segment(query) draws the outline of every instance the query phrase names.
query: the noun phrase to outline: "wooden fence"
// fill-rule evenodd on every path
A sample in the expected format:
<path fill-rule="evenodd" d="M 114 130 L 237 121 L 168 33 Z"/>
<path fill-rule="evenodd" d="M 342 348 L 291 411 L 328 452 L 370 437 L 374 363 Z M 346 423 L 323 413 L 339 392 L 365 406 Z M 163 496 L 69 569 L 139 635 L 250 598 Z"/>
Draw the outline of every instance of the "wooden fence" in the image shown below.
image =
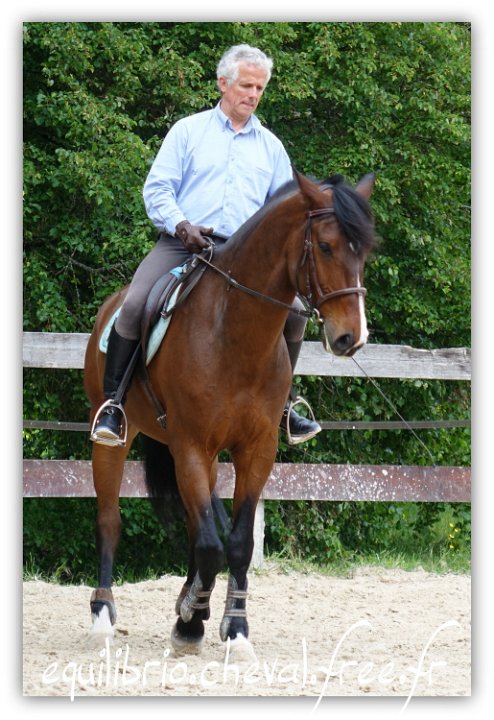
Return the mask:
<path fill-rule="evenodd" d="M 406 501 L 431 501 L 470 502 L 470 467 L 300 464 L 284 463 L 275 465 L 263 493 L 256 517 L 254 567 L 262 564 L 264 526 L 264 500 L 275 499 Z M 464 348 L 422 350 L 401 346 L 367 344 L 358 354 L 358 363 L 370 378 L 409 378 L 470 381 L 471 377 L 470 349 Z M 24 497 L 94 497 L 90 461 L 42 460 L 23 460 Z M 37 333 L 25 332 L 23 336 L 23 367 L 30 368 L 82 369 L 88 334 Z M 303 375 L 361 377 L 363 371 L 350 359 L 328 355 L 318 342 L 304 342 L 295 373 Z M 126 462 L 121 494 L 125 497 L 146 497 L 142 463 L 135 461 Z M 349 421 L 340 422 L 322 421 L 323 430 L 401 429 L 408 427 L 401 421 L 377 422 Z M 24 420 L 24 427 L 51 430 L 88 431 L 88 424 L 65 421 Z M 230 463 L 220 463 L 217 487 L 220 497 L 229 498 L 233 495 L 234 473 Z M 413 429 L 464 427 L 470 426 L 468 420 L 408 422 Z"/>

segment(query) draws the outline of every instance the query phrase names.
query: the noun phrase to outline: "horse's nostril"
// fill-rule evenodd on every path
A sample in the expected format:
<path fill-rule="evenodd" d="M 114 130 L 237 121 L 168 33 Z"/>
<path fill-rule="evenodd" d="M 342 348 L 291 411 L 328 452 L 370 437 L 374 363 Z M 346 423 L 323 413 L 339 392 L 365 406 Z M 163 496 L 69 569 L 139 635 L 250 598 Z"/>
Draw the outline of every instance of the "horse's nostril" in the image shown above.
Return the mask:
<path fill-rule="evenodd" d="M 346 333 L 338 337 L 334 343 L 333 349 L 336 354 L 344 354 L 353 347 L 354 343 L 354 338 L 353 333 Z"/>

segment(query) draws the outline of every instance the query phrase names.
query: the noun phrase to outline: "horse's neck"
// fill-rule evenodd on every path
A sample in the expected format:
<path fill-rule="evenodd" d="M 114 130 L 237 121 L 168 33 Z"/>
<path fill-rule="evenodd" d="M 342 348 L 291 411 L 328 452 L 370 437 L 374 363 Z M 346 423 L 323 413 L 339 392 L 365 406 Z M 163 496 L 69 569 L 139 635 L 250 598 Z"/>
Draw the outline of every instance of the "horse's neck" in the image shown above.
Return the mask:
<path fill-rule="evenodd" d="M 285 302 L 291 302 L 296 292 L 291 279 L 287 247 L 288 238 L 293 228 L 286 228 L 280 224 L 263 222 L 247 236 L 236 235 L 222 248 L 222 252 L 218 259 L 218 265 L 234 279 L 241 284 L 251 289 L 266 295 L 274 297 Z"/>
<path fill-rule="evenodd" d="M 215 294 L 216 313 L 221 319 L 222 330 L 233 342 L 238 343 L 256 357 L 268 355 L 273 351 L 283 331 L 288 315 L 288 310 L 271 303 L 265 298 L 270 297 L 289 305 L 293 302 L 296 292 L 291 281 L 285 249 L 286 233 L 271 233 L 265 236 L 261 227 L 257 233 L 243 239 L 233 238 L 230 246 L 226 244 L 213 262 L 236 281 L 247 288 L 266 297 L 254 297 L 240 289 L 229 286 L 224 278 L 216 277 L 216 287 L 220 289 L 221 295 Z"/>

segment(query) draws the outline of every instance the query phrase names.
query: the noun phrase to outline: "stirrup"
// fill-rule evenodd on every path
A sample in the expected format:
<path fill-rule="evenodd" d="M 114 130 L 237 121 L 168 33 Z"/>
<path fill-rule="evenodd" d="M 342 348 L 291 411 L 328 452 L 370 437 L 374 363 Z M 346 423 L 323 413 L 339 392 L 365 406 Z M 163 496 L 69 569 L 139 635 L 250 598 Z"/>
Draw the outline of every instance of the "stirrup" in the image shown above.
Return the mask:
<path fill-rule="evenodd" d="M 300 404 L 304 405 L 310 413 L 311 419 L 314 423 L 318 424 L 312 409 L 308 402 L 300 396 L 297 396 L 294 400 L 290 399 L 287 409 L 285 410 L 286 418 L 286 431 L 289 445 L 296 445 L 305 442 L 315 436 L 320 430 L 306 437 L 295 439 L 293 437 L 290 430 L 290 415 L 292 410 L 296 406 Z"/>
<path fill-rule="evenodd" d="M 112 447 L 125 447 L 127 440 L 128 423 L 126 414 L 122 403 L 117 403 L 113 400 L 109 399 L 102 404 L 96 413 L 92 425 L 90 435 L 90 440 L 94 442 Z M 120 411 L 122 415 L 120 430 L 120 437 L 114 439 L 112 438 L 99 437 L 96 432 L 96 426 L 104 409 L 110 406 L 114 407 Z M 122 435 L 122 429 L 123 431 L 123 438 Z"/>

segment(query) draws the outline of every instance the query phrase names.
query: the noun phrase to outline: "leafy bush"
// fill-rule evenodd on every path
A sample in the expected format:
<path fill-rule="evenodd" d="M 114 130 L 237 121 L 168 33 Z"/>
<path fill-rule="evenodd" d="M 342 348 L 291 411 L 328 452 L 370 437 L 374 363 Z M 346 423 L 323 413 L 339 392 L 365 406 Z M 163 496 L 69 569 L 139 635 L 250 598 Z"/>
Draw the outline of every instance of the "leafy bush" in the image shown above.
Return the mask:
<path fill-rule="evenodd" d="M 95 499 L 49 498 L 30 498 L 24 500 L 24 563 L 27 568 L 44 576 L 56 578 L 60 582 L 85 582 L 93 585 L 97 584 L 96 522 L 96 503 Z M 183 521 L 179 521 L 165 532 L 158 523 L 151 505 L 146 499 L 121 498 L 120 509 L 123 522 L 122 533 L 115 565 L 115 577 L 138 580 L 154 575 L 158 576 L 166 572 L 185 573 L 187 565 L 188 551 L 186 530 Z"/>
<path fill-rule="evenodd" d="M 336 567 L 348 561 L 370 562 L 375 558 L 401 559 L 408 556 L 410 566 L 431 562 L 434 568 L 453 567 L 464 570 L 469 567 L 470 543 L 470 507 L 466 504 L 423 503 L 267 501 L 265 505 L 265 552 L 271 556 L 309 561 L 323 567 Z M 93 499 L 30 498 L 24 500 L 24 563 L 27 571 L 56 579 L 60 582 L 97 584 L 97 560 L 95 538 L 96 503 Z M 146 500 L 122 498 L 120 504 L 123 526 L 115 567 L 115 580 L 137 581 L 169 572 L 186 575 L 188 547 L 184 521 L 180 517 L 165 530 L 157 522 L 150 503 Z M 460 565 L 454 564 L 460 556 Z"/>

